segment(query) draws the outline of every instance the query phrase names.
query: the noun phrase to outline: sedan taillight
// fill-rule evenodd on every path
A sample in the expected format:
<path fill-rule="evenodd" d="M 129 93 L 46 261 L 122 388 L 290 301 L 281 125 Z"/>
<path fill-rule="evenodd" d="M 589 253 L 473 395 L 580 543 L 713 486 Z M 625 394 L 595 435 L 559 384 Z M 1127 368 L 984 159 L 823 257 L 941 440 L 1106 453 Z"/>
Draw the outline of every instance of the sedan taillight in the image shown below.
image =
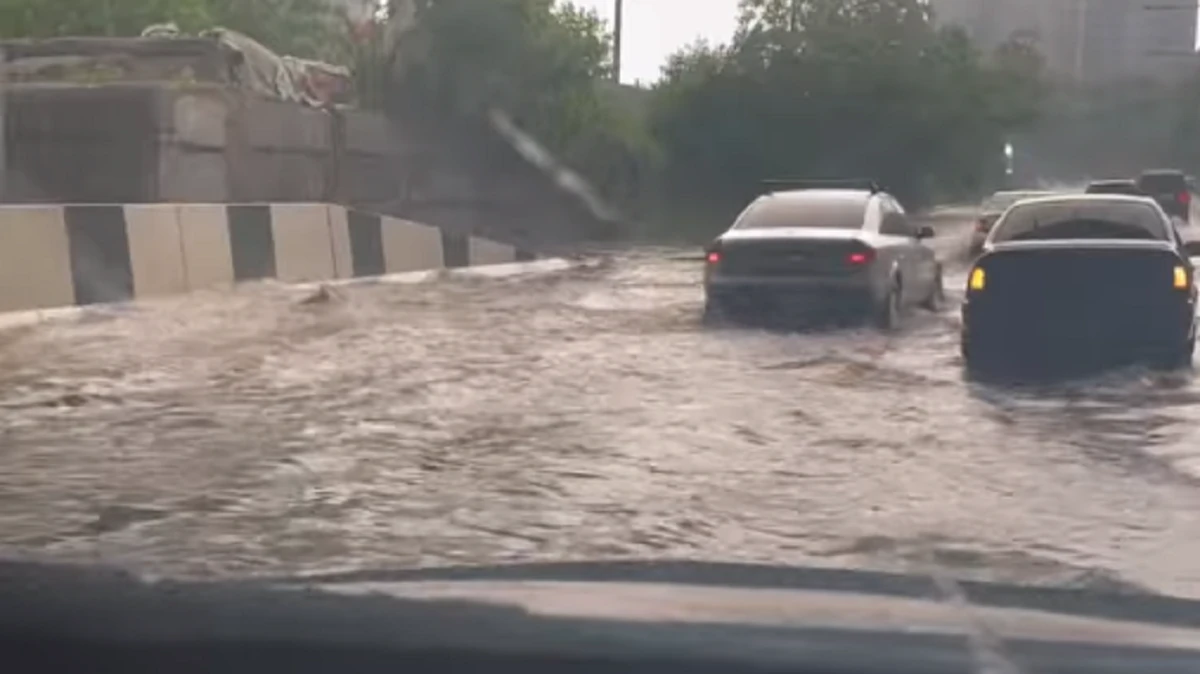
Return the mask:
<path fill-rule="evenodd" d="M 852 266 L 861 266 L 866 265 L 873 261 L 875 256 L 875 251 L 872 249 L 853 251 L 846 258 L 846 262 Z"/>

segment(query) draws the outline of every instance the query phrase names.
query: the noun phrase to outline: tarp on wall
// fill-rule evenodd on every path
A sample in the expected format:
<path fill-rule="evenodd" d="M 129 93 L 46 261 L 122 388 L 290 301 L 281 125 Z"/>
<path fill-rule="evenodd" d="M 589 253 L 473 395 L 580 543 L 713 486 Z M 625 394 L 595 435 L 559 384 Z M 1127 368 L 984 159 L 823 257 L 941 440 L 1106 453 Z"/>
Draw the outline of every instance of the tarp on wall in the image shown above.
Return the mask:
<path fill-rule="evenodd" d="M 9 83 L 67 83 L 91 86 L 135 82 L 210 82 L 254 92 L 262 96 L 315 107 L 354 103 L 353 79 L 349 70 L 344 67 L 277 54 L 244 34 L 218 27 L 196 36 L 183 35 L 172 23 L 147 27 L 139 38 L 70 37 L 35 40 L 9 40 L 2 42 L 6 55 L 5 77 Z"/>
<path fill-rule="evenodd" d="M 201 37 L 217 41 L 233 58 L 231 65 L 232 84 L 277 99 L 301 103 L 313 107 L 321 107 L 337 103 L 350 103 L 353 98 L 353 79 L 348 68 L 317 61 L 277 54 L 247 35 L 220 27 L 201 32 Z M 180 37 L 180 32 L 174 24 L 156 24 L 146 28 L 141 35 L 146 38 L 169 38 Z"/>

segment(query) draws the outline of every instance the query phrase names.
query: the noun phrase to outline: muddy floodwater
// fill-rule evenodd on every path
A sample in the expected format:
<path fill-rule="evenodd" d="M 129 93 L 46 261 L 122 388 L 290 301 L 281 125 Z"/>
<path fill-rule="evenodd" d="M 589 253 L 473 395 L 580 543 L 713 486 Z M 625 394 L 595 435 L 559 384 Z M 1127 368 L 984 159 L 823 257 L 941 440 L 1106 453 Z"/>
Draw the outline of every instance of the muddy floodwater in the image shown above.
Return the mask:
<path fill-rule="evenodd" d="M 306 290 L 261 286 L 90 313 L 82 318 L 0 330 L 0 551 L 7 555 L 116 564 L 149 572 L 206 577 L 548 560 L 679 559 L 914 570 L 936 565 L 960 577 L 1061 585 L 1136 588 L 1200 597 L 1200 385 L 1188 374 L 1125 369 L 1059 383 L 1017 386 L 966 381 L 958 354 L 956 312 L 965 270 L 948 269 L 949 308 L 941 314 L 916 313 L 896 336 L 861 328 L 810 334 L 702 327 L 698 263 L 673 259 L 677 251 L 645 249 L 601 257 L 580 268 L 488 279 L 461 277 L 431 283 L 370 285 L 342 289 L 329 302 L 301 303 Z"/>

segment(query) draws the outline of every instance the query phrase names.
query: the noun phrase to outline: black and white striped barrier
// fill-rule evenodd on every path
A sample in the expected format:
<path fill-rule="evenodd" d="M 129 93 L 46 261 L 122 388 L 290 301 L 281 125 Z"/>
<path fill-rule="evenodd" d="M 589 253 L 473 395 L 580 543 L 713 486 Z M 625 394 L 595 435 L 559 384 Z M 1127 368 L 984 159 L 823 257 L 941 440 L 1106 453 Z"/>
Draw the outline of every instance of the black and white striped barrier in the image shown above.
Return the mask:
<path fill-rule="evenodd" d="M 0 312 L 122 301 L 232 285 L 237 282 L 272 278 L 295 283 L 357 278 L 405 272 L 510 263 L 534 258 L 515 247 L 476 237 L 453 234 L 431 226 L 327 204 L 277 203 L 269 204 L 29 205 L 0 206 Z"/>

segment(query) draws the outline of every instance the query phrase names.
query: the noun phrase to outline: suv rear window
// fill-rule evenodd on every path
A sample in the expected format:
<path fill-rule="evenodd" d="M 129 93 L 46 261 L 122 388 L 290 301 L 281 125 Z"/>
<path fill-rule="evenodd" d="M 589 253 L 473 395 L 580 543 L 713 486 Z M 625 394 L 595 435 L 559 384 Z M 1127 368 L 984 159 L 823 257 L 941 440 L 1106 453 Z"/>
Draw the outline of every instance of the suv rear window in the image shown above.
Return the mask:
<path fill-rule="evenodd" d="M 1154 193 L 1169 193 L 1173 194 L 1184 191 L 1188 188 L 1188 181 L 1182 174 L 1164 173 L 1154 173 L 1141 176 L 1138 181 L 1139 186 L 1147 192 Z"/>
<path fill-rule="evenodd" d="M 734 225 L 734 229 L 785 228 L 818 228 L 859 229 L 863 227 L 865 218 L 866 200 L 857 198 L 831 198 L 808 195 L 776 195 L 753 202 L 739 217 Z"/>
<path fill-rule="evenodd" d="M 1173 240 L 1172 232 L 1157 209 L 1147 204 L 1119 201 L 1104 202 L 1072 201 L 1055 201 L 1057 202 L 1017 205 L 1002 218 L 993 232 L 991 242 L 996 243 L 1009 241 L 1087 239 L 1114 239 Z"/>
<path fill-rule="evenodd" d="M 1091 194 L 1122 194 L 1134 196 L 1146 196 L 1145 191 L 1139 187 L 1134 181 L 1106 181 L 1104 182 L 1096 182 L 1088 185 L 1085 192 Z"/>

